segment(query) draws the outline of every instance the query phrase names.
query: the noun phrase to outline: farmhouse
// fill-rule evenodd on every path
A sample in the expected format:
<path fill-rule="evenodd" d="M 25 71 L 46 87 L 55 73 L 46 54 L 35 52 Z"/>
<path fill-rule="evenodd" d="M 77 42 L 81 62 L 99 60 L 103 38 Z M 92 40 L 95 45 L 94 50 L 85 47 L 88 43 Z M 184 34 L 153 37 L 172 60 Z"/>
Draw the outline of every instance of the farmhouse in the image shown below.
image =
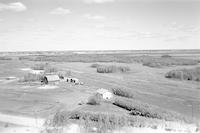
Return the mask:
<path fill-rule="evenodd" d="M 102 89 L 98 89 L 96 92 L 101 95 L 103 99 L 107 100 L 111 100 L 109 99 L 113 98 L 113 93 L 106 89 L 100 88 Z"/>
<path fill-rule="evenodd" d="M 45 84 L 58 82 L 60 79 L 58 75 L 47 75 L 43 77 L 41 81 L 41 82 Z"/>

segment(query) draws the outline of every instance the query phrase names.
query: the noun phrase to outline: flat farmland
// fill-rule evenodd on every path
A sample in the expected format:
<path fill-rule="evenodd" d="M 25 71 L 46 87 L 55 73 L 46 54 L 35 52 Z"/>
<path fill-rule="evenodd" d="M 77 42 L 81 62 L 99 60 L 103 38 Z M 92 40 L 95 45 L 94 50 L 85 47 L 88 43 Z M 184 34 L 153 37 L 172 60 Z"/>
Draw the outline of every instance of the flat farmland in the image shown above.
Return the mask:
<path fill-rule="evenodd" d="M 95 94 L 100 87 L 111 91 L 114 88 L 119 88 L 122 90 L 128 90 L 128 93 L 133 94 L 132 98 L 124 97 L 131 101 L 131 100 L 136 101 L 157 107 L 163 110 L 172 111 L 198 122 L 200 121 L 200 82 L 165 78 L 165 74 L 172 70 L 181 69 L 191 69 L 196 67 L 200 67 L 199 61 L 197 56 L 192 56 L 193 53 L 185 55 L 178 53 L 172 57 L 167 57 L 169 61 L 173 59 L 173 63 L 168 65 L 162 62 L 162 60 L 166 59 L 160 56 L 170 53 L 159 53 L 150 54 L 152 53 L 147 53 L 148 55 L 141 54 L 133 56 L 133 60 L 126 61 L 126 55 L 129 56 L 127 59 L 132 59 L 132 54 L 124 55 L 119 54 L 115 55 L 96 55 L 88 54 L 83 56 L 78 54 L 66 55 L 31 55 L 20 55 L 18 59 L 17 58 L 10 60 L 0 60 L 0 121 L 3 123 L 10 123 L 16 125 L 31 126 L 38 125 L 34 121 L 39 120 L 44 121 L 48 120 L 51 116 L 55 116 L 59 112 L 77 112 L 83 115 L 88 115 L 87 110 L 90 115 L 95 115 L 91 113 L 110 113 L 113 115 L 131 116 L 130 111 L 118 106 L 111 102 L 103 102 L 99 105 L 91 105 L 87 104 L 87 99 Z M 42 65 L 46 64 L 58 71 L 63 72 L 68 72 L 70 76 L 79 79 L 83 84 L 76 85 L 72 83 L 69 83 L 61 79 L 58 83 L 54 83 L 49 85 L 42 85 L 40 81 L 33 81 L 25 82 L 22 80 L 24 76 L 31 72 L 32 68 L 38 64 Z M 97 68 L 92 67 L 94 64 L 105 67 L 118 69 L 121 68 L 128 68 L 127 71 L 116 71 L 109 73 L 101 73 L 97 72 Z M 144 60 L 152 62 L 156 61 L 161 63 L 161 65 L 153 67 L 143 65 Z M 174 65 L 174 60 L 179 62 L 179 58 L 182 58 L 180 62 Z M 186 58 L 186 65 L 180 63 L 181 61 L 185 61 Z M 114 95 L 114 98 L 120 98 L 120 96 Z M 147 117 L 140 117 L 142 118 L 152 120 Z M 79 57 L 81 57 L 81 62 L 79 61 Z M 25 121 L 30 120 L 28 124 Z M 104 62 L 104 57 L 106 58 Z"/>
<path fill-rule="evenodd" d="M 129 66 L 131 69 L 131 71 L 126 73 L 102 74 L 96 72 L 96 69 L 90 67 L 93 63 L 66 63 L 56 64 L 60 67 L 81 72 L 82 73 L 75 73 L 75 75 L 86 83 L 86 84 L 91 86 L 91 88 L 117 88 L 115 87 L 127 88 L 133 91 L 135 99 L 138 99 L 145 102 L 164 108 L 178 112 L 187 116 L 195 118 L 200 119 L 200 88 L 199 90 L 200 82 L 185 81 L 173 80 L 165 78 L 164 74 L 171 70 L 181 68 L 190 68 L 194 66 L 180 66 L 176 67 L 156 68 L 151 68 L 144 66 L 140 64 L 108 63 L 100 63 L 98 64 Z"/>

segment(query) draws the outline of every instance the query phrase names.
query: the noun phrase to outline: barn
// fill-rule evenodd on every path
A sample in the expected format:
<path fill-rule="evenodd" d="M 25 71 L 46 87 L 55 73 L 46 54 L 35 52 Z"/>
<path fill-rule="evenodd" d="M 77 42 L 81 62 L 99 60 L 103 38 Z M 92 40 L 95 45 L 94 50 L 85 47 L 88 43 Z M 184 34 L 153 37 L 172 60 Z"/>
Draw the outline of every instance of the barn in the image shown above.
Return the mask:
<path fill-rule="evenodd" d="M 47 75 L 43 77 L 41 81 L 42 83 L 46 84 L 50 83 L 54 83 L 60 81 L 60 79 L 58 75 Z"/>
<path fill-rule="evenodd" d="M 113 98 L 113 93 L 106 89 L 100 88 L 102 89 L 98 89 L 96 92 L 101 95 L 104 100 L 109 100 Z"/>

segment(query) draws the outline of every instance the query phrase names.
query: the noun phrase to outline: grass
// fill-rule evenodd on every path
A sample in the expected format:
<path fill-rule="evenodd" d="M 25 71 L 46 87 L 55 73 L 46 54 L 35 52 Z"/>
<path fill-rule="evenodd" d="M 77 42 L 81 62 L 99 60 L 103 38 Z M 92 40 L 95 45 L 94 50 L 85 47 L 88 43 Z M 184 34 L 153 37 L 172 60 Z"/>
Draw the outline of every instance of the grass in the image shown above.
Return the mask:
<path fill-rule="evenodd" d="M 143 103 L 134 99 L 134 100 L 132 99 L 120 97 L 116 97 L 116 98 L 113 104 L 117 106 L 127 110 L 131 112 L 130 114 L 133 115 L 137 115 L 145 117 L 152 118 L 162 119 L 168 121 L 179 121 L 190 122 L 190 120 L 188 118 L 184 117 L 177 113 L 176 112 L 168 111 L 164 109 L 162 109 L 156 106 L 150 105 L 146 103 Z"/>
<path fill-rule="evenodd" d="M 114 93 L 115 95 L 129 98 L 133 98 L 134 96 L 134 95 L 131 91 L 131 90 L 124 88 L 112 88 L 113 95 Z"/>
<path fill-rule="evenodd" d="M 164 75 L 166 76 L 164 77 L 169 78 L 183 80 L 198 81 L 200 81 L 200 67 L 195 67 L 197 68 L 187 69 L 179 69 L 170 71 Z"/>
<path fill-rule="evenodd" d="M 96 67 L 98 73 L 110 73 L 123 72 L 121 73 L 126 72 L 130 71 L 130 68 L 126 66 L 122 66 L 108 65 L 98 65 L 97 68 Z"/>

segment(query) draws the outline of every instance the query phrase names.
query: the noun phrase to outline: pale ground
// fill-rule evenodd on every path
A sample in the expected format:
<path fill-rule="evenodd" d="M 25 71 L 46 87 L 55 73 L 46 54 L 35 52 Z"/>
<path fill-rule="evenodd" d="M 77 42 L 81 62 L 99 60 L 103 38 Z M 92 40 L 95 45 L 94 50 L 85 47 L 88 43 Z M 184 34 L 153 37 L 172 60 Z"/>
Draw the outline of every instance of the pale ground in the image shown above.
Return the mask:
<path fill-rule="evenodd" d="M 22 116 L 9 115 L 0 113 L 0 120 L 1 122 L 10 123 L 18 125 L 20 125 L 34 127 L 40 127 L 44 124 L 45 120 L 40 118 L 34 118 Z"/>
<path fill-rule="evenodd" d="M 34 70 L 30 68 L 20 68 L 20 70 L 30 72 L 28 73 L 36 74 L 40 74 L 44 72 L 44 70 Z"/>
<path fill-rule="evenodd" d="M 163 129 L 159 128 L 161 129 L 144 128 L 129 127 L 125 127 L 119 130 L 115 130 L 111 132 L 116 133 L 197 133 L 199 132 L 191 131 L 167 131 Z M 41 133 L 41 131 L 44 131 L 44 128 L 28 127 L 9 127 L 7 128 L 0 128 L 0 132 L 3 133 Z M 84 129 L 79 126 L 80 125 L 74 124 L 69 124 L 69 125 L 63 128 L 63 132 L 60 133 L 84 133 Z M 95 130 L 97 129 L 93 128 L 93 132 L 97 131 Z"/>
<path fill-rule="evenodd" d="M 43 89 L 45 90 L 48 89 L 46 90 L 51 89 L 57 89 L 59 87 L 57 86 L 49 85 L 46 85 L 38 87 L 38 89 Z"/>

